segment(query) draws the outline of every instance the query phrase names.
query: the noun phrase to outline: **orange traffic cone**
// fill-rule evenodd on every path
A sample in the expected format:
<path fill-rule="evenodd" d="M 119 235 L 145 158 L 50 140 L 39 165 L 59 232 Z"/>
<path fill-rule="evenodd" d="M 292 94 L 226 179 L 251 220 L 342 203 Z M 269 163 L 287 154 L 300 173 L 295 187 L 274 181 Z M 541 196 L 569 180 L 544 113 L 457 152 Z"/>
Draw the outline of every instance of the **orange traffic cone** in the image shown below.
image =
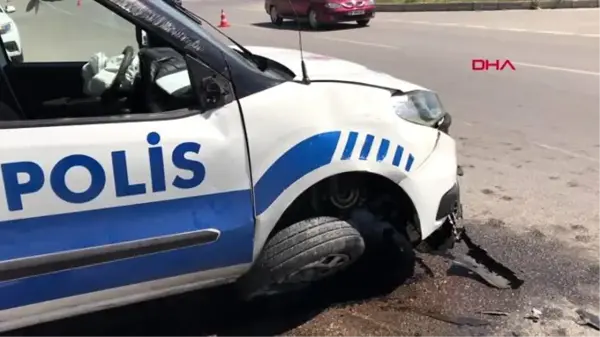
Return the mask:
<path fill-rule="evenodd" d="M 230 25 L 227 20 L 226 15 L 224 11 L 225 10 L 221 10 L 220 21 L 219 26 L 217 27 L 224 28 L 230 27 Z M 81 0 L 77 0 L 79 1 Z"/>

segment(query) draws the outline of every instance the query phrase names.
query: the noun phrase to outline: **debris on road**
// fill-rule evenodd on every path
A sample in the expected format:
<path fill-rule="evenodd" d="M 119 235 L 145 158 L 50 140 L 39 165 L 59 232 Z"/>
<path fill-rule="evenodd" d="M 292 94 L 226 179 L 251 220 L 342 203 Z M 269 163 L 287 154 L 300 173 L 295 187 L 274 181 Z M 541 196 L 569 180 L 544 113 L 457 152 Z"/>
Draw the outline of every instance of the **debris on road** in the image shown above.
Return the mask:
<path fill-rule="evenodd" d="M 482 311 L 478 313 L 484 315 L 497 316 L 509 316 L 509 313 L 500 311 Z"/>
<path fill-rule="evenodd" d="M 411 306 L 399 305 L 401 306 L 395 306 L 393 310 L 405 311 L 412 312 L 424 316 L 428 317 L 447 323 L 453 324 L 459 326 L 467 326 L 478 327 L 490 325 L 489 321 L 477 318 L 464 316 L 452 316 L 433 311 L 426 309 L 418 308 Z"/>
<path fill-rule="evenodd" d="M 441 321 L 448 323 L 454 324 L 460 326 L 468 326 L 477 327 L 486 326 L 491 323 L 488 321 L 472 317 L 460 316 L 451 316 L 439 313 L 423 310 L 412 308 L 410 310 L 416 313 Z"/>
<path fill-rule="evenodd" d="M 531 312 L 526 316 L 523 318 L 529 319 L 536 323 L 540 320 L 542 313 L 539 309 L 533 308 L 532 308 Z"/>
<path fill-rule="evenodd" d="M 421 257 L 417 256 L 416 259 L 417 264 L 423 269 L 425 273 L 428 277 L 435 278 L 435 274 L 433 270 L 429 267 Z"/>
<path fill-rule="evenodd" d="M 458 257 L 454 259 L 453 264 L 461 266 L 470 270 L 480 276 L 488 283 L 496 288 L 505 289 L 511 288 L 516 289 L 520 287 L 524 282 L 523 280 L 519 279 L 513 271 L 496 261 L 483 249 L 472 241 L 463 228 L 460 234 L 460 240 L 463 241 L 468 248 L 467 254 Z"/>
<path fill-rule="evenodd" d="M 581 308 L 576 310 L 576 312 L 579 316 L 580 320 L 579 322 L 576 322 L 581 325 L 587 325 L 597 330 L 600 330 L 600 319 L 598 315 L 595 315 Z"/>

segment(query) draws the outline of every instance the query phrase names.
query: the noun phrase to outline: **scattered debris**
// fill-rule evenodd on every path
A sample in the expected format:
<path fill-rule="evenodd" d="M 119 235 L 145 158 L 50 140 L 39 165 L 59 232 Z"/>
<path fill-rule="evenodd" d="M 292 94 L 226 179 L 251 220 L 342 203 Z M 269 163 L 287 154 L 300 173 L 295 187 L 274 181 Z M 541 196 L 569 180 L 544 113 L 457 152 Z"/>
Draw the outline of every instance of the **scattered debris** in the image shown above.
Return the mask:
<path fill-rule="evenodd" d="M 413 307 L 405 306 L 400 307 L 395 307 L 396 310 L 403 310 L 412 312 L 438 320 L 444 322 L 461 326 L 468 326 L 477 327 L 490 325 L 490 322 L 485 320 L 472 317 L 460 316 L 451 316 L 444 314 L 423 309 Z"/>
<path fill-rule="evenodd" d="M 421 257 L 417 256 L 416 259 L 416 261 L 422 269 L 423 269 L 427 276 L 432 277 L 430 278 L 435 278 L 435 274 L 433 270 L 429 267 Z"/>
<path fill-rule="evenodd" d="M 579 322 L 576 322 L 581 325 L 587 325 L 597 330 L 600 330 L 600 319 L 598 315 L 595 315 L 581 308 L 576 310 L 576 312 L 579 316 L 580 320 Z"/>
<path fill-rule="evenodd" d="M 531 312 L 526 316 L 523 318 L 529 319 L 536 323 L 540 320 L 542 313 L 539 309 L 533 308 L 532 308 Z"/>
<path fill-rule="evenodd" d="M 430 317 L 444 322 L 453 324 L 461 326 L 466 326 L 464 325 L 475 327 L 486 326 L 490 324 L 488 321 L 472 317 L 458 316 L 453 317 L 439 313 L 432 312 L 428 311 L 417 310 L 413 309 L 413 311 L 422 315 Z"/>
<path fill-rule="evenodd" d="M 483 249 L 474 243 L 462 227 L 460 235 L 460 240 L 464 241 L 469 250 L 466 255 L 460 256 L 453 261 L 455 265 L 458 265 L 468 269 L 476 273 L 492 286 L 502 289 L 510 288 L 515 289 L 519 288 L 524 282 L 523 280 L 519 279 L 513 271 L 496 261 Z"/>
<path fill-rule="evenodd" d="M 500 311 L 482 311 L 478 313 L 484 315 L 497 316 L 509 316 L 509 313 Z"/>

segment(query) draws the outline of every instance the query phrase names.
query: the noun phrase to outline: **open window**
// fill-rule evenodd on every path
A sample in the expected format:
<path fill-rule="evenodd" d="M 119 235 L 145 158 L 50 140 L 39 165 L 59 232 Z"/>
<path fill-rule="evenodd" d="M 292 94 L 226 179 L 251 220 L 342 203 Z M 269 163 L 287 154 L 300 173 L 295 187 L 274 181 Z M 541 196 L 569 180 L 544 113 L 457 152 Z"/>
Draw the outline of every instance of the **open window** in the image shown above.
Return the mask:
<path fill-rule="evenodd" d="M 92 0 L 79 7 L 69 2 L 42 3 L 38 13 L 26 13 L 15 20 L 21 34 L 21 43 L 27 54 L 22 62 L 15 62 L 6 57 L 6 49 L 3 45 L 0 61 L 1 72 L 0 99 L 18 116 L 18 124 L 24 126 L 68 124 L 124 120 L 174 118 L 216 108 L 233 100 L 230 86 L 226 78 L 218 74 L 196 58 L 187 56 L 159 36 L 147 32 Z M 0 113 L 0 122 L 11 120 L 11 125 L 15 124 L 14 117 L 6 113 Z"/>

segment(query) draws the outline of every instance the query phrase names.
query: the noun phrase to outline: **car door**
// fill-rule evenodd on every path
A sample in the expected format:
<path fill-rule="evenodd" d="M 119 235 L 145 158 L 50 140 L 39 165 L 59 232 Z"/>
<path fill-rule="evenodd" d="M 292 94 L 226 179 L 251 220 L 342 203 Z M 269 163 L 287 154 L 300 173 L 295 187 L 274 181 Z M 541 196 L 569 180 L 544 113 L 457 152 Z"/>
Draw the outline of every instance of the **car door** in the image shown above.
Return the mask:
<path fill-rule="evenodd" d="M 310 0 L 288 0 L 291 2 L 292 8 L 295 14 L 301 17 L 306 16 L 308 15 L 308 11 L 310 6 Z"/>
<path fill-rule="evenodd" d="M 194 110 L 172 111 L 167 114 L 35 121 L 0 122 L 0 265 L 0 323 L 14 316 L 10 309 L 69 298 L 68 306 L 78 303 L 93 307 L 103 300 L 123 300 L 132 295 L 140 300 L 175 282 L 180 285 L 235 277 L 253 261 L 254 216 L 245 140 L 240 115 L 235 102 L 228 102 L 203 113 Z M 0 65 L 6 66 L 6 60 L 0 59 Z"/>
<path fill-rule="evenodd" d="M 292 9 L 291 0 L 273 0 L 272 4 L 273 4 L 281 16 L 290 17 L 294 15 L 294 13 Z"/>

